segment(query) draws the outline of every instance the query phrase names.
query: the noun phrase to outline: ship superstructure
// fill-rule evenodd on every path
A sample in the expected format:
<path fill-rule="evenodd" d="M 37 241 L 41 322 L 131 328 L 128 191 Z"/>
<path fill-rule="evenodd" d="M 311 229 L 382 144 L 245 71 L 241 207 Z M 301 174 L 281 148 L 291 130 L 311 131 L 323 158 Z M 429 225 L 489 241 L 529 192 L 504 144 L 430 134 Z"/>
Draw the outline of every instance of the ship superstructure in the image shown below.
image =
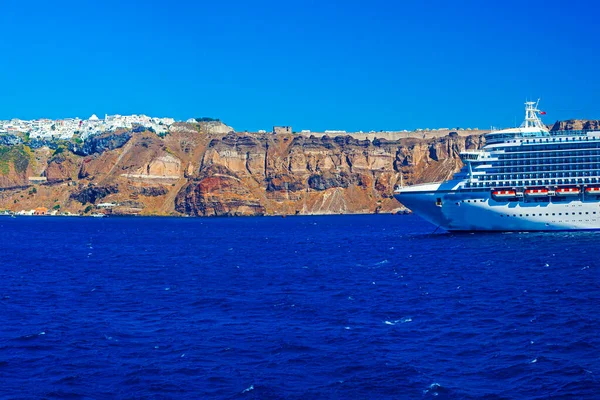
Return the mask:
<path fill-rule="evenodd" d="M 437 226 L 450 231 L 520 231 L 600 229 L 600 131 L 549 131 L 539 118 L 538 103 L 526 102 L 525 119 L 521 127 L 489 132 L 485 137 L 485 146 L 481 149 L 461 152 L 460 156 L 465 166 L 450 181 L 396 188 L 395 197 L 414 212 Z"/>

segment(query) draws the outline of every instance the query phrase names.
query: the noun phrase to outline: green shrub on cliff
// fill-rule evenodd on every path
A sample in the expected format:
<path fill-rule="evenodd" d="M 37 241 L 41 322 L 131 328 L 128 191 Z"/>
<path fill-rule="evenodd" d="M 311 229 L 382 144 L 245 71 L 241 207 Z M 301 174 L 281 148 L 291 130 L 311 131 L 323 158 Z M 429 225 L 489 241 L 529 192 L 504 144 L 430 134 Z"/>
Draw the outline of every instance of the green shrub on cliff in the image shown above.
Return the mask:
<path fill-rule="evenodd" d="M 24 145 L 18 145 L 16 146 L 0 146 L 0 174 L 7 175 L 10 173 L 10 165 L 12 164 L 16 173 L 24 173 L 33 161 L 33 154 L 30 148 Z"/>
<path fill-rule="evenodd" d="M 201 122 L 220 122 L 220 119 L 216 118 L 204 117 L 198 117 L 200 118 L 195 118 L 196 122 L 200 123 Z"/>
<path fill-rule="evenodd" d="M 54 152 L 52 156 L 53 158 L 64 153 L 68 153 L 69 147 L 69 146 L 68 142 L 64 141 L 60 141 L 59 140 L 58 145 Z"/>

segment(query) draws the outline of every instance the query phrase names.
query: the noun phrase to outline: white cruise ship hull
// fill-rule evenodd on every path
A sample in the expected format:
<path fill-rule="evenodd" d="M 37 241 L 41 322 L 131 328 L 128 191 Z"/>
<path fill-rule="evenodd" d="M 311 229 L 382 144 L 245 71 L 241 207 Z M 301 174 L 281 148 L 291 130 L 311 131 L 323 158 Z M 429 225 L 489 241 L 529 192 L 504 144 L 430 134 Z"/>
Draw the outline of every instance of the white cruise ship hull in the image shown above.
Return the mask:
<path fill-rule="evenodd" d="M 449 231 L 533 231 L 588 230 L 600 229 L 600 131 L 572 131 L 548 130 L 539 117 L 545 113 L 538 110 L 537 103 L 528 101 L 525 105 L 525 119 L 520 127 L 493 131 L 484 136 L 486 144 L 482 149 L 463 150 L 460 154 L 464 167 L 452 177 L 451 181 L 398 188 L 394 196 L 404 205 L 436 226 Z"/>
<path fill-rule="evenodd" d="M 553 203 L 551 197 L 544 201 L 509 201 L 505 199 L 494 199 L 490 190 L 470 191 L 457 190 L 458 180 L 442 183 L 418 185 L 396 190 L 395 198 L 415 213 L 436 226 L 448 231 L 536 231 L 587 230 L 600 229 L 600 202 L 595 198 L 589 201 L 579 198 Z"/>

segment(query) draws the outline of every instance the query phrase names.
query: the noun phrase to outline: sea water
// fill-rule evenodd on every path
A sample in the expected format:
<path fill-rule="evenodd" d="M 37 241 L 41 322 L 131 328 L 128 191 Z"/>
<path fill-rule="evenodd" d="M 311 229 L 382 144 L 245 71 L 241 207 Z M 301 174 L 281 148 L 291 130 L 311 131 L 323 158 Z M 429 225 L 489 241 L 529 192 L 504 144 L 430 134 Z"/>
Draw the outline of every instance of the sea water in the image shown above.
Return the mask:
<path fill-rule="evenodd" d="M 600 233 L 588 232 L 563 233 L 451 234 L 439 231 L 416 216 L 354 216 L 187 219 L 165 218 L 0 218 L 0 398 L 190 398 L 263 399 L 508 398 L 600 398 Z"/>

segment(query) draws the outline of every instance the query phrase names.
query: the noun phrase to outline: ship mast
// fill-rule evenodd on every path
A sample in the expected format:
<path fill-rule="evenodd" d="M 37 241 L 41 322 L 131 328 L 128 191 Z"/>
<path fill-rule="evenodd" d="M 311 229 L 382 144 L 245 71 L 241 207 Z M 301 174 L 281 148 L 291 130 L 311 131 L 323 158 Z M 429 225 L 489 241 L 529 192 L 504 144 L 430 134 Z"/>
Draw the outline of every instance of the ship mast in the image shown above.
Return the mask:
<path fill-rule="evenodd" d="M 525 121 L 521 124 L 521 128 L 538 128 L 546 131 L 547 129 L 537 114 L 541 111 L 538 109 L 539 100 L 536 102 L 529 101 L 525 103 Z"/>

